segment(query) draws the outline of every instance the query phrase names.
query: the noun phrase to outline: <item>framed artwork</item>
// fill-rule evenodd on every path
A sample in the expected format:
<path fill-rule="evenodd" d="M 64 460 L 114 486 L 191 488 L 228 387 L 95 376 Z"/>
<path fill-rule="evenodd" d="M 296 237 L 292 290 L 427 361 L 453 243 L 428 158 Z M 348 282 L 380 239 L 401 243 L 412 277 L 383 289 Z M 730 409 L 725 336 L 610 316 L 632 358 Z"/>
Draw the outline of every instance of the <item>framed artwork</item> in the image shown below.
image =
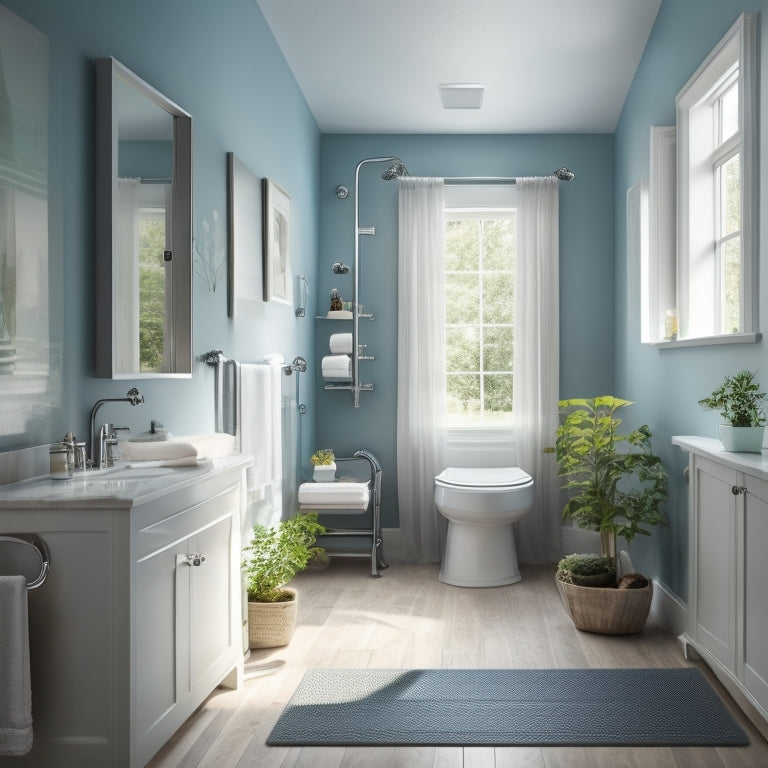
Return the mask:
<path fill-rule="evenodd" d="M 293 278 L 290 265 L 289 231 L 290 227 L 290 198 L 282 189 L 269 179 L 264 178 L 263 183 L 263 259 L 264 301 L 274 301 L 293 305 Z"/>
<path fill-rule="evenodd" d="M 258 229 L 261 222 L 258 212 L 261 204 L 259 179 L 230 151 L 227 155 L 228 177 L 228 220 L 229 238 L 228 261 L 228 315 L 234 318 L 236 305 L 238 313 L 248 314 L 248 307 L 255 309 L 256 304 L 261 305 L 263 293 L 260 248 L 261 234 Z"/>

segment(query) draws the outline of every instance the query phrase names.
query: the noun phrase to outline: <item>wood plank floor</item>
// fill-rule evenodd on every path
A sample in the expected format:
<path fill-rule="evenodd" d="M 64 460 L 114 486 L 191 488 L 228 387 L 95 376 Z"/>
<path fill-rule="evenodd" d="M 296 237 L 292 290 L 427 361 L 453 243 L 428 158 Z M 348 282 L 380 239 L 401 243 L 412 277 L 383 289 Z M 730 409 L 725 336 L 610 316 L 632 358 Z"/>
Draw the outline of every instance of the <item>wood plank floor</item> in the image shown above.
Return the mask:
<path fill-rule="evenodd" d="M 641 635 L 618 637 L 595 635 L 576 631 L 559 602 L 551 566 L 523 566 L 523 582 L 508 587 L 489 589 L 459 589 L 439 583 L 436 566 L 393 564 L 380 580 L 369 577 L 367 560 L 336 560 L 325 570 L 308 570 L 293 581 L 300 594 L 299 624 L 291 644 L 287 648 L 253 651 L 246 665 L 244 685 L 237 691 L 216 690 L 151 762 L 149 768 L 398 768 L 706 768 L 765 768 L 768 764 L 768 745 L 703 664 L 702 668 L 751 739 L 749 747 L 646 748 L 458 747 L 294 748 L 265 746 L 265 740 L 304 672 L 312 666 L 408 668 L 436 667 L 511 668 L 594 667 L 688 667 L 677 640 L 650 621 Z"/>

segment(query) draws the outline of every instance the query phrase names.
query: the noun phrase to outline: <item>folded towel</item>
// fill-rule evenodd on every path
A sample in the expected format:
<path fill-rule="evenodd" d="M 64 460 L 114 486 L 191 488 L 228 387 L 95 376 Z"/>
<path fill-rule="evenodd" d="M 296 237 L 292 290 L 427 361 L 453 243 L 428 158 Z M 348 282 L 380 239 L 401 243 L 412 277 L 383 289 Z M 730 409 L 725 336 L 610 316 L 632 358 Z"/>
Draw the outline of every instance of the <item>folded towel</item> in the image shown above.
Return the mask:
<path fill-rule="evenodd" d="M 28 614 L 26 580 L 24 576 L 0 576 L 0 658 L 0 756 L 23 756 L 31 750 L 33 741 L 32 722 L 30 669 L 28 635 Z"/>
<path fill-rule="evenodd" d="M 330 350 L 334 355 L 339 354 L 351 355 L 353 351 L 353 337 L 352 333 L 335 333 L 330 336 L 329 343 Z"/>
<path fill-rule="evenodd" d="M 321 365 L 322 375 L 324 379 L 331 380 L 350 381 L 352 377 L 352 359 L 347 355 L 331 355 L 323 357 Z"/>
<path fill-rule="evenodd" d="M 323 509 L 357 509 L 364 510 L 368 507 L 370 496 L 369 488 L 367 483 L 334 482 L 332 483 L 304 483 L 299 486 L 298 497 L 299 505 L 304 508 Z"/>
<path fill-rule="evenodd" d="M 191 435 L 162 441 L 146 442 L 138 442 L 126 441 L 121 444 L 124 459 L 128 463 L 143 461 L 177 462 L 183 464 L 191 464 L 203 459 L 230 455 L 234 448 L 235 440 L 234 436 L 224 433 Z M 184 459 L 188 461 L 178 462 Z"/>

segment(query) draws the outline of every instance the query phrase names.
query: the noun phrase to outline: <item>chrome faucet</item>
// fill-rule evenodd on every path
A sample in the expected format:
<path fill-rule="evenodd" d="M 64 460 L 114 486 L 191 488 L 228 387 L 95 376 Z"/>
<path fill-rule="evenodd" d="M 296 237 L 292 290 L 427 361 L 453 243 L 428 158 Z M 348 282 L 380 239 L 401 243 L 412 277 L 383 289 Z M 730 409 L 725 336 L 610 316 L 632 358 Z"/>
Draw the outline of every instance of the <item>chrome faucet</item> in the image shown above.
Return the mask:
<path fill-rule="evenodd" d="M 89 426 L 90 446 L 90 455 L 88 463 L 91 467 L 100 469 L 106 467 L 109 441 L 113 439 L 113 434 L 109 424 L 103 425 L 97 434 L 95 426 L 96 415 L 100 407 L 106 402 L 127 402 L 134 406 L 145 402 L 142 394 L 134 387 L 128 391 L 126 397 L 118 398 L 106 398 L 98 400 L 91 409 Z"/>

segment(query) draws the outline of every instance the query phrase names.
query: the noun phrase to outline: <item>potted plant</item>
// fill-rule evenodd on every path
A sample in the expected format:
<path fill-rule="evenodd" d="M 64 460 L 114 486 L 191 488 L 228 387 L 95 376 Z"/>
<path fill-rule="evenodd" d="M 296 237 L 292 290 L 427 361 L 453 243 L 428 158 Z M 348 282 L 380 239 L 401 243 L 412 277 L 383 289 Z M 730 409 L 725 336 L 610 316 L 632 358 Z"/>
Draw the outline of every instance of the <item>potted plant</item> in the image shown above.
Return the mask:
<path fill-rule="evenodd" d="M 611 396 L 564 400 L 559 403 L 561 423 L 558 429 L 555 450 L 563 485 L 571 494 L 563 510 L 563 520 L 573 520 L 579 527 L 600 533 L 602 555 L 616 564 L 618 536 L 629 542 L 637 535 L 650 535 L 649 528 L 664 522 L 661 506 L 667 499 L 668 476 L 660 460 L 651 450 L 651 432 L 645 425 L 631 431 L 622 430 L 617 411 L 633 403 Z M 616 634 L 640 631 L 645 622 L 651 604 L 652 586 L 644 577 L 641 588 L 617 589 L 615 576 L 610 588 L 580 586 L 562 578 L 563 565 L 561 560 L 560 574 L 556 579 L 563 602 L 580 629 Z M 631 584 L 637 588 L 639 579 L 633 579 Z"/>
<path fill-rule="evenodd" d="M 709 410 L 718 410 L 726 423 L 718 425 L 720 439 L 726 451 L 761 452 L 766 421 L 764 409 L 766 393 L 761 391 L 760 385 L 755 381 L 756 373 L 743 370 L 732 376 L 725 376 L 723 383 L 708 396 L 698 401 L 701 406 Z"/>
<path fill-rule="evenodd" d="M 268 528 L 260 525 L 254 525 L 252 541 L 243 549 L 242 569 L 248 601 L 248 631 L 250 648 L 267 648 L 288 645 L 295 628 L 298 596 L 296 590 L 285 585 L 314 559 L 326 559 L 324 549 L 315 545 L 316 538 L 326 530 L 318 521 L 318 515 L 314 511 L 297 514 Z"/>
<path fill-rule="evenodd" d="M 334 453 L 332 449 L 319 449 L 312 454 L 310 460 L 314 468 L 313 473 L 313 479 L 317 482 L 330 482 L 335 479 L 336 467 Z"/>

